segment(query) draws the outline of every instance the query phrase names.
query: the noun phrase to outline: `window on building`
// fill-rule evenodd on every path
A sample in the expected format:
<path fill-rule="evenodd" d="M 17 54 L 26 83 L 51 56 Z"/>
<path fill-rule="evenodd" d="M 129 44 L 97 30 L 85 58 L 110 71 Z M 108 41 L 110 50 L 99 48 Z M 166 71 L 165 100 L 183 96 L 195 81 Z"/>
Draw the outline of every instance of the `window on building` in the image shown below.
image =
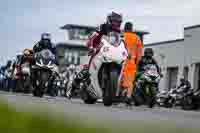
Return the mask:
<path fill-rule="evenodd" d="M 79 54 L 78 51 L 74 51 L 73 55 L 74 57 L 74 64 L 76 64 L 77 66 L 78 62 L 78 58 Z"/>
<path fill-rule="evenodd" d="M 196 63 L 195 73 L 194 77 L 195 75 L 194 82 L 194 89 L 200 89 L 200 63 L 198 63 L 197 65 Z"/>
<path fill-rule="evenodd" d="M 178 71 L 178 67 L 175 67 L 171 68 L 167 68 L 168 76 L 168 89 L 176 87 L 177 81 Z"/>
<path fill-rule="evenodd" d="M 187 67 L 184 67 L 184 72 L 183 75 L 184 73 L 184 78 L 187 79 L 188 79 L 189 67 L 185 66 Z"/>
<path fill-rule="evenodd" d="M 72 62 L 72 56 L 73 56 L 71 51 L 68 51 L 68 64 L 71 64 Z"/>

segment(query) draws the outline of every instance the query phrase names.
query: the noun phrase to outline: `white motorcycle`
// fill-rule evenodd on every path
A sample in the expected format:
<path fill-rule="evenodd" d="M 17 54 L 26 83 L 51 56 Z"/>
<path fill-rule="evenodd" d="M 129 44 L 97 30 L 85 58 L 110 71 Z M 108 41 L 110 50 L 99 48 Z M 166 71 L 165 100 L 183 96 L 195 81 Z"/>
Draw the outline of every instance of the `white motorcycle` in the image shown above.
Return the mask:
<path fill-rule="evenodd" d="M 103 97 L 103 102 L 105 106 L 109 106 L 113 103 L 116 96 L 116 91 L 118 88 L 118 81 L 121 70 L 121 66 L 122 62 L 126 59 L 128 54 L 123 40 L 121 37 L 121 34 L 115 32 L 111 32 L 108 36 L 104 36 L 102 37 L 100 46 L 100 50 L 97 54 L 92 60 L 89 69 L 90 78 L 91 84 L 87 87 L 84 95 L 84 99 L 83 99 L 85 103 L 89 103 L 91 104 L 95 103 L 98 99 L 102 99 Z"/>

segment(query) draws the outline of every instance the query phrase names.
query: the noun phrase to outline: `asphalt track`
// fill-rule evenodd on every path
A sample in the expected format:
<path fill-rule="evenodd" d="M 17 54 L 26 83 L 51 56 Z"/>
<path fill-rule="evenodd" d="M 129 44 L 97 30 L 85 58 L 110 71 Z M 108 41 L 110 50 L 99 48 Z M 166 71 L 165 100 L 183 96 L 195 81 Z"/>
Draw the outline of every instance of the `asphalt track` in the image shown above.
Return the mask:
<path fill-rule="evenodd" d="M 60 113 L 69 114 L 75 116 L 80 117 L 80 119 L 85 119 L 85 118 L 94 120 L 107 121 L 105 122 L 128 123 L 136 122 L 138 121 L 148 123 L 166 123 L 175 125 L 176 127 L 193 128 L 200 128 L 200 112 L 196 111 L 186 111 L 175 109 L 169 109 L 156 107 L 152 109 L 150 109 L 144 106 L 142 107 L 127 107 L 123 104 L 119 105 L 114 105 L 111 107 L 104 107 L 102 103 L 98 103 L 93 105 L 88 105 L 84 104 L 81 100 L 77 99 L 68 100 L 68 99 L 61 97 L 50 97 L 46 96 L 42 98 L 36 98 L 31 95 L 0 92 L 0 98 L 7 102 L 11 105 L 20 110 L 24 110 L 29 109 L 33 107 L 37 110 L 41 110 L 43 108 L 48 108 L 48 110 L 54 113 Z"/>

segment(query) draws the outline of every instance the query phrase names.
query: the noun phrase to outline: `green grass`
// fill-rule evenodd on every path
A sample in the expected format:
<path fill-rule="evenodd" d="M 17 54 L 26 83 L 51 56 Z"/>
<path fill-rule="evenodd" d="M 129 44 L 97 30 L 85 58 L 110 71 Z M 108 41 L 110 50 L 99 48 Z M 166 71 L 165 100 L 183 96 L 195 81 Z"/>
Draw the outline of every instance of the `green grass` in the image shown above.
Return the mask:
<path fill-rule="evenodd" d="M 66 122 L 63 118 L 59 117 L 58 119 L 55 119 L 50 116 L 51 115 L 47 113 L 25 112 L 18 112 L 13 108 L 7 105 L 8 104 L 2 104 L 1 102 L 0 107 L 0 133 L 84 133 L 82 132 L 89 133 L 95 133 L 93 132 L 102 133 L 106 133 L 110 131 L 107 129 L 95 127 L 87 127 L 80 123 L 80 121 L 77 121 L 69 118 Z"/>
<path fill-rule="evenodd" d="M 129 133 L 127 132 L 136 133 L 199 133 L 200 131 L 199 129 L 180 128 L 176 127 L 173 123 L 166 123 L 162 122 L 158 123 L 150 123 L 139 121 L 133 121 L 131 124 L 130 121 L 126 123 L 120 123 L 120 121 L 113 123 L 106 121 L 108 123 L 100 124 L 94 121 L 90 121 L 92 122 L 86 124 L 86 121 L 84 121 L 79 118 L 80 119 L 69 117 L 70 118 L 62 117 L 62 115 L 58 115 L 57 118 L 53 117 L 51 113 L 41 112 L 34 111 L 34 112 L 29 111 L 25 111 L 21 112 L 16 110 L 15 108 L 10 106 L 4 102 L 1 102 L 0 107 L 0 133 L 107 133 L 111 132 L 118 133 L 116 132 L 125 133 Z"/>

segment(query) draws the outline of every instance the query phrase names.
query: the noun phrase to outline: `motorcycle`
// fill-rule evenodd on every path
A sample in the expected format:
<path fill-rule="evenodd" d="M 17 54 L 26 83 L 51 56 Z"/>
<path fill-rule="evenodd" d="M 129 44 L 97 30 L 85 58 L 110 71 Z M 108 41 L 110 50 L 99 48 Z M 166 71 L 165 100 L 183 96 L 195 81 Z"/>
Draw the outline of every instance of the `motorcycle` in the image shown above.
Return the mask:
<path fill-rule="evenodd" d="M 36 65 L 33 65 L 32 68 L 32 75 L 35 75 L 31 78 L 34 79 L 33 84 L 34 89 L 33 90 L 33 96 L 39 97 L 43 97 L 43 96 L 47 91 L 49 86 L 51 85 L 52 81 L 55 77 L 57 73 L 55 62 L 55 57 L 51 51 L 47 49 L 45 49 L 40 52 L 35 54 L 34 57 L 35 57 Z"/>
<path fill-rule="evenodd" d="M 87 83 L 90 83 L 87 88 L 83 87 L 84 88 L 82 92 L 84 92 L 82 97 L 84 97 L 83 101 L 87 104 L 91 104 L 96 103 L 96 101 L 103 98 L 103 102 L 105 106 L 111 106 L 114 101 L 115 103 L 116 93 L 116 92 L 118 88 L 118 80 L 121 70 L 121 65 L 123 61 L 127 58 L 127 50 L 126 50 L 124 42 L 121 37 L 119 33 L 114 32 L 110 32 L 108 36 L 103 36 L 99 47 L 99 52 L 97 52 L 96 56 L 93 58 L 89 67 L 89 71 L 90 77 Z"/>
<path fill-rule="evenodd" d="M 17 70 L 15 78 L 17 82 L 16 85 L 16 92 L 30 93 L 32 91 L 31 80 L 31 67 L 29 62 L 25 62 L 25 63 L 21 65 L 17 65 L 16 68 Z"/>
<path fill-rule="evenodd" d="M 189 110 L 193 109 L 195 105 L 194 104 L 194 99 L 193 99 L 195 95 L 197 96 L 198 94 L 193 92 L 193 90 L 192 89 L 188 89 L 187 91 L 184 90 L 188 87 L 186 86 L 182 86 L 182 87 L 175 89 L 171 90 L 169 95 L 170 97 L 168 102 L 171 106 L 172 107 L 180 106 L 183 110 Z"/>
<path fill-rule="evenodd" d="M 67 94 L 66 96 L 70 99 L 75 96 L 80 96 L 82 100 L 89 104 L 89 103 L 93 103 L 92 100 L 93 99 L 87 99 L 88 97 L 86 96 L 90 94 L 87 93 L 89 92 L 85 90 L 89 87 L 89 86 L 91 82 L 90 81 L 90 77 L 89 70 L 87 69 L 81 69 L 83 70 L 79 70 L 81 71 L 76 73 L 78 74 L 74 75 L 73 81 L 72 79 L 70 83 L 69 81 L 70 84 L 68 84 L 68 89 Z"/>
<path fill-rule="evenodd" d="M 200 108 L 200 90 L 199 89 L 194 91 L 193 90 L 192 102 L 193 108 L 192 109 L 196 110 Z"/>
<path fill-rule="evenodd" d="M 144 73 L 140 77 L 136 79 L 135 88 L 134 87 L 133 97 L 135 106 L 138 106 L 144 104 L 149 105 L 147 106 L 151 108 L 155 105 L 156 101 L 156 97 L 158 89 L 157 86 L 159 83 L 161 78 L 159 74 L 155 65 L 150 64 L 146 66 L 145 69 Z"/>
<path fill-rule="evenodd" d="M 67 88 L 66 96 L 70 98 L 72 97 L 72 92 L 74 97 L 76 94 L 77 96 L 77 92 L 75 95 L 75 91 L 78 91 L 79 89 L 78 90 L 79 82 L 77 82 L 77 75 L 78 73 L 75 69 L 75 67 L 73 70 L 71 69 L 68 70 L 67 79 L 68 77 Z"/>
<path fill-rule="evenodd" d="M 54 93 L 56 97 L 58 95 L 62 96 L 66 96 L 67 86 L 68 80 L 65 72 L 63 73 L 59 73 L 59 77 L 58 75 L 57 77 L 54 81 L 53 87 L 54 89 L 52 93 Z"/>
<path fill-rule="evenodd" d="M 162 107 L 166 107 L 167 108 L 171 106 L 168 104 L 169 95 L 169 91 L 165 90 L 163 90 L 159 92 L 156 96 L 156 102 L 158 105 L 158 106 Z"/>
<path fill-rule="evenodd" d="M 0 90 L 4 88 L 4 82 L 6 78 L 6 77 L 3 72 L 0 71 Z"/>

